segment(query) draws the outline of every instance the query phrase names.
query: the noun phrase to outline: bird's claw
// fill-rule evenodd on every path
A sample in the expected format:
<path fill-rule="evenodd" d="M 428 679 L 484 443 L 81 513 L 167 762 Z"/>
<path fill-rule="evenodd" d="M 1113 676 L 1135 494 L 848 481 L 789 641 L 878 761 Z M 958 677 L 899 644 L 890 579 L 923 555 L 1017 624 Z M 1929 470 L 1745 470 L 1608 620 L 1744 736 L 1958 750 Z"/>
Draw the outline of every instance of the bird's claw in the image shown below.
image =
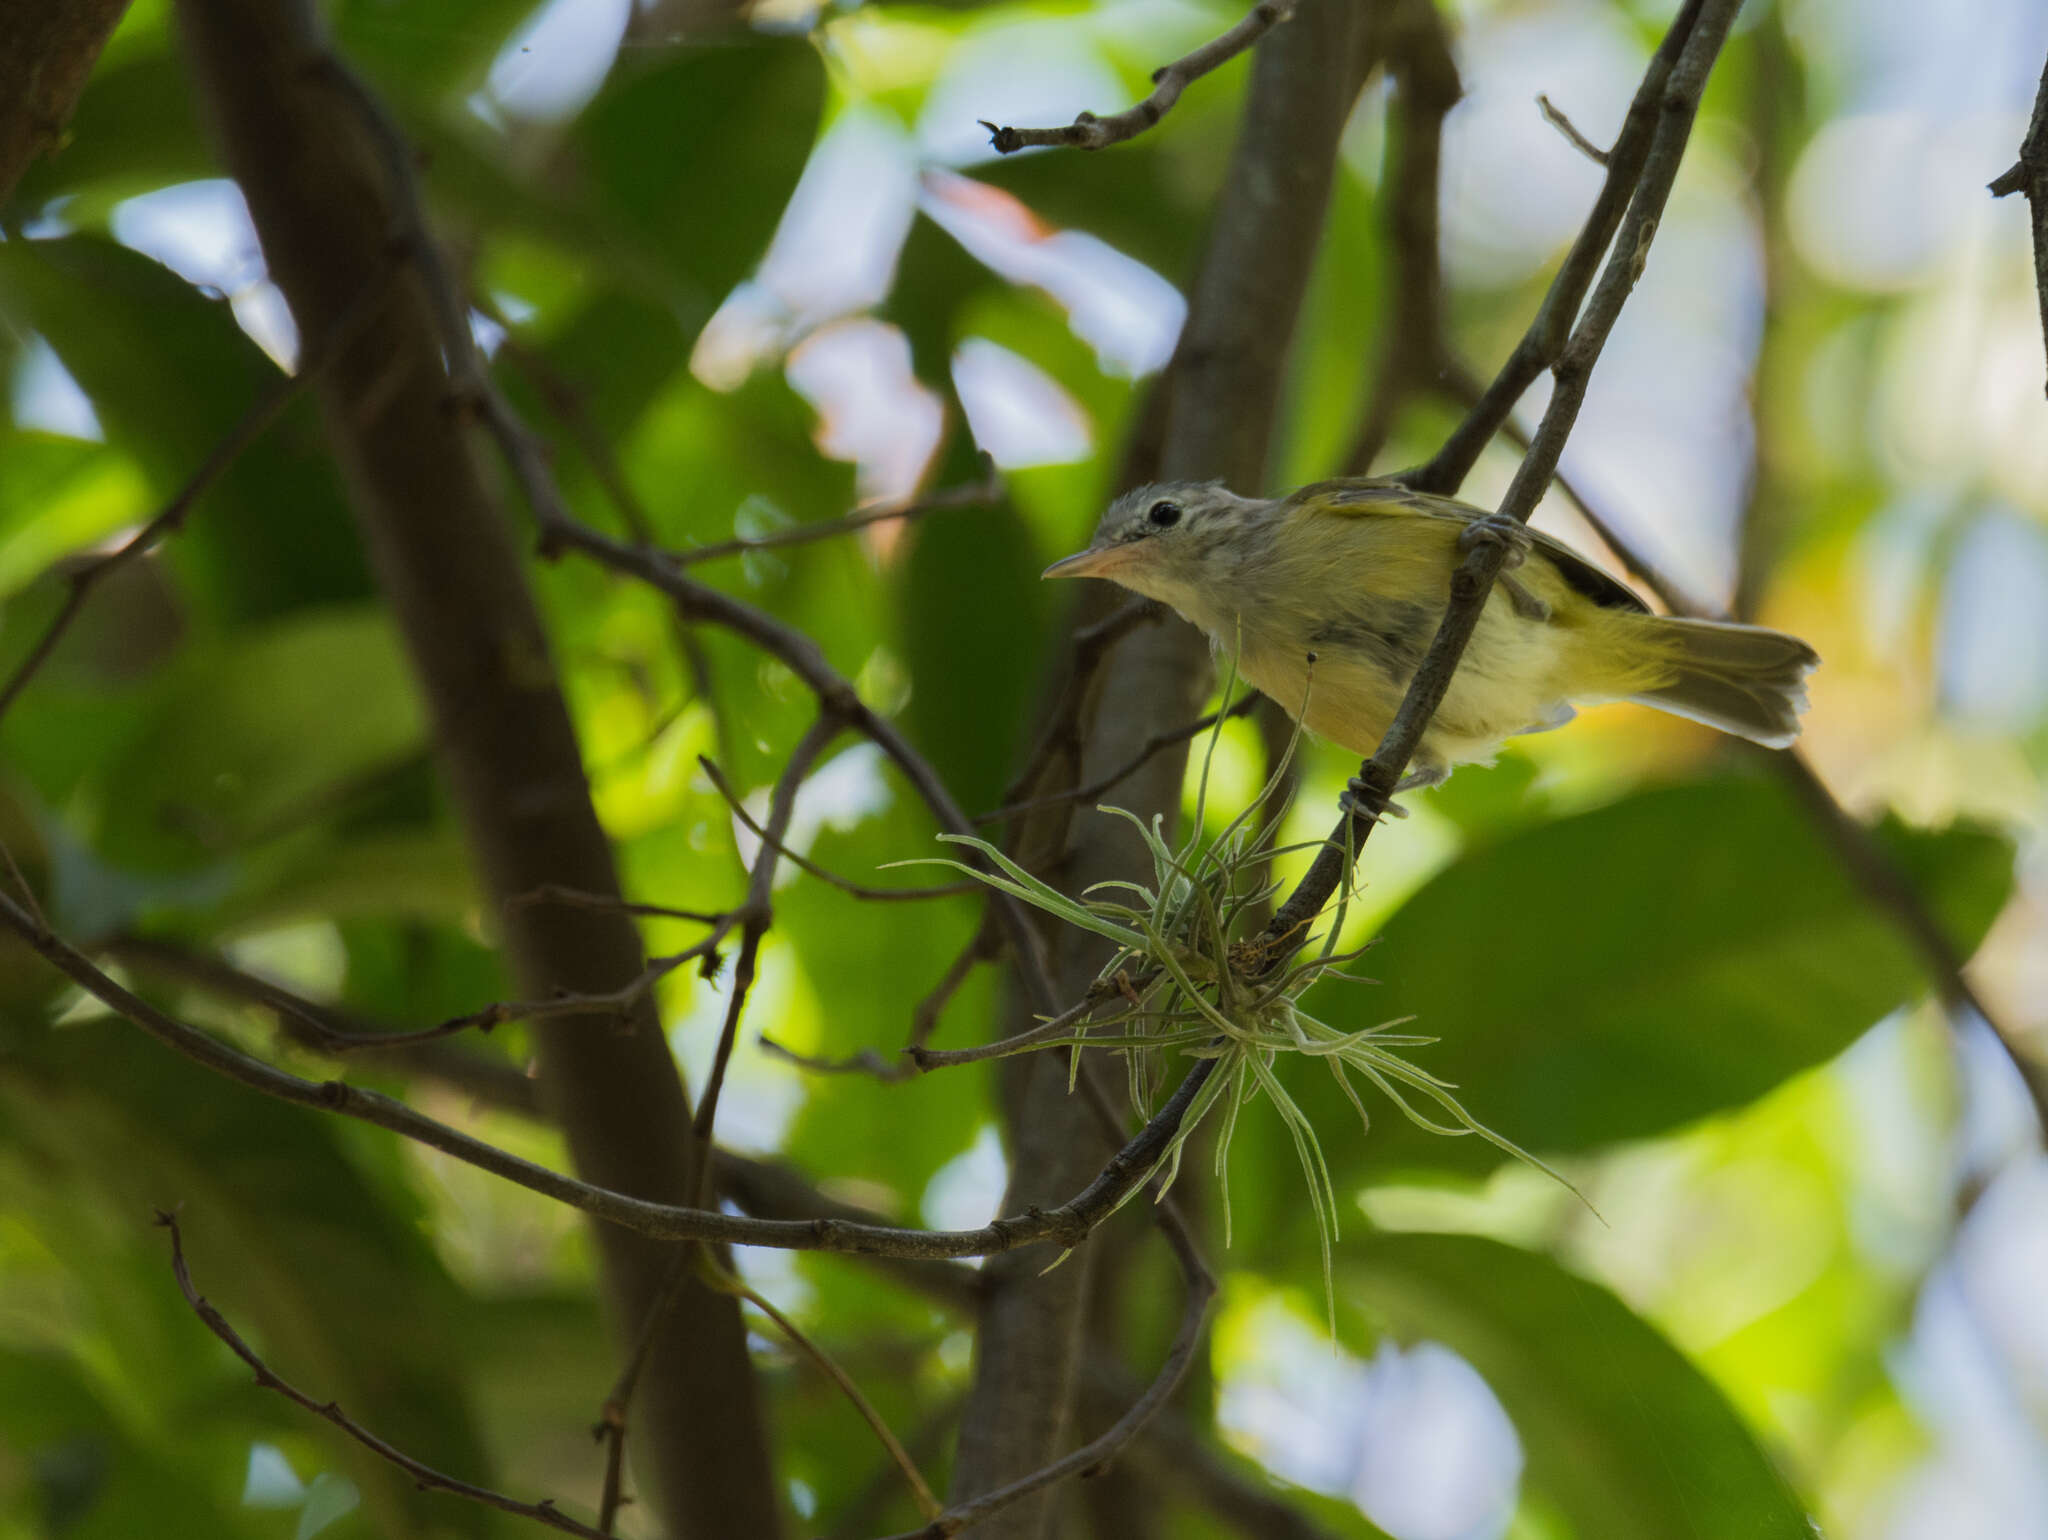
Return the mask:
<path fill-rule="evenodd" d="M 1380 803 L 1379 794 L 1359 777 L 1352 777 L 1339 797 L 1340 811 L 1347 815 L 1359 816 L 1375 822 L 1382 816 L 1407 818 L 1408 810 L 1390 801 Z M 1406 778 L 1395 787 L 1396 792 L 1406 788 Z"/>
<path fill-rule="evenodd" d="M 1497 513 L 1489 513 L 1468 523 L 1459 534 L 1459 549 L 1466 554 L 1485 544 L 1499 544 L 1505 547 L 1499 584 L 1506 592 L 1518 616 L 1528 620 L 1545 621 L 1551 617 L 1551 608 L 1511 573 L 1525 563 L 1533 546 L 1533 536 L 1521 522 Z"/>
<path fill-rule="evenodd" d="M 1468 553 L 1482 545 L 1499 544 L 1507 547 L 1502 569 L 1511 570 L 1522 565 L 1533 547 L 1533 538 L 1530 531 L 1520 521 L 1495 512 L 1485 514 L 1468 522 L 1460 532 L 1458 542 L 1461 552 Z"/>
<path fill-rule="evenodd" d="M 1340 811 L 1366 817 L 1375 821 L 1382 815 L 1406 819 L 1409 810 L 1390 801 L 1385 802 L 1383 808 L 1376 812 L 1375 805 L 1380 800 L 1378 792 L 1360 777 L 1352 777 L 1339 797 Z M 1423 763 L 1414 766 L 1396 782 L 1389 796 L 1410 791 L 1427 789 L 1438 785 L 1448 778 L 1449 768 L 1432 763 Z"/>

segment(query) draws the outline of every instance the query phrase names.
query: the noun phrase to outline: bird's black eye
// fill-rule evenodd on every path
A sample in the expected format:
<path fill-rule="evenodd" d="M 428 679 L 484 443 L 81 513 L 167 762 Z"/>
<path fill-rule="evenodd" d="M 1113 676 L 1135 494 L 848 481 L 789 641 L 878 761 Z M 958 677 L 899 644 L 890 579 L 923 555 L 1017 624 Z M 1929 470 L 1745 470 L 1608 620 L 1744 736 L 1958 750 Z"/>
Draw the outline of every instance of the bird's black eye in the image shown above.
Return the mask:
<path fill-rule="evenodd" d="M 1161 500 L 1153 504 L 1148 512 L 1148 520 L 1155 528 L 1170 528 L 1179 522 L 1183 511 L 1180 505 L 1168 500 Z"/>

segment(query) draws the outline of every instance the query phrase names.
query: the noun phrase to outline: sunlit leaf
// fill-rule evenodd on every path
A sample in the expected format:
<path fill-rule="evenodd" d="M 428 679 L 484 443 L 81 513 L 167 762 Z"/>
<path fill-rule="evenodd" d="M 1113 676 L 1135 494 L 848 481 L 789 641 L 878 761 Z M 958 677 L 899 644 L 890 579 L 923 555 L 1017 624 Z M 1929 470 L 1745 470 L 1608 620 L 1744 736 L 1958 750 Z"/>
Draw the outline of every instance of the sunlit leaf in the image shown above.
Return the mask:
<path fill-rule="evenodd" d="M 1480 1371 L 1512 1417 L 1528 1458 L 1525 1479 L 1569 1519 L 1578 1540 L 1637 1540 L 1650 1535 L 1745 1535 L 1761 1540 L 1807 1540 L 1816 1533 L 1801 1501 L 1721 1392 L 1671 1344 L 1603 1287 L 1575 1276 L 1544 1257 L 1473 1236 L 1378 1234 L 1347 1248 L 1351 1261 L 1340 1273 L 1340 1291 L 1405 1341 L 1436 1340 L 1456 1349 Z"/>

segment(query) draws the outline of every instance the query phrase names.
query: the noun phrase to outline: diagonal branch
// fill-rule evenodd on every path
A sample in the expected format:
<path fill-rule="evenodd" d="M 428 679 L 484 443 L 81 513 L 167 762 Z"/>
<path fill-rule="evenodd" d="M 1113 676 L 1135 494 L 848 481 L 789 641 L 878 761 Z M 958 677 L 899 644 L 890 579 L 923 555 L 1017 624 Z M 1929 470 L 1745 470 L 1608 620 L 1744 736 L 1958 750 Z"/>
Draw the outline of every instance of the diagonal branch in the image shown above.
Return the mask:
<path fill-rule="evenodd" d="M 90 995 L 170 1049 L 246 1087 L 285 1102 L 355 1119 L 391 1131 L 617 1227 L 659 1241 L 697 1240 L 789 1250 L 840 1252 L 925 1260 L 946 1260 L 1011 1252 L 1042 1243 L 1073 1249 L 1143 1183 L 1170 1147 L 1196 1095 L 1214 1069 L 1214 1059 L 1199 1065 L 1143 1128 L 1122 1146 L 1074 1196 L 1054 1208 L 1036 1207 L 972 1230 L 934 1231 L 903 1228 L 826 1216 L 793 1220 L 751 1219 L 687 1205 L 664 1203 L 563 1175 L 452 1128 L 388 1096 L 339 1081 L 313 1082 L 278 1069 L 213 1038 L 135 995 L 5 893 L 0 893 L 0 927 L 10 931 Z"/>
<path fill-rule="evenodd" d="M 1155 90 L 1135 106 L 1106 118 L 1083 111 L 1072 124 L 1062 128 L 1007 128 L 982 120 L 998 153 L 1007 155 L 1028 147 L 1066 147 L 1092 150 L 1127 141 L 1154 127 L 1177 102 L 1187 85 L 1255 45 L 1262 36 L 1294 15 L 1294 0 L 1260 0 L 1247 15 L 1226 32 L 1188 54 L 1154 72 Z"/>
<path fill-rule="evenodd" d="M 2042 77 L 2029 126 L 2016 163 L 1988 186 L 1993 196 L 2002 198 L 2014 192 L 2024 192 L 2030 205 L 2035 276 L 2044 340 L 2048 342 L 2048 64 L 2044 64 Z"/>
<path fill-rule="evenodd" d="M 1398 478 L 1418 491 L 1454 494 L 1520 397 L 1542 372 L 1561 359 L 1587 292 L 1645 174 L 1655 141 L 1666 132 L 1669 118 L 1677 112 L 1689 129 L 1693 108 L 1685 107 L 1673 77 L 1683 49 L 1705 10 L 1704 0 L 1685 0 L 1643 76 L 1606 163 L 1608 172 L 1593 207 L 1524 336 L 1472 410 L 1430 461 Z"/>
<path fill-rule="evenodd" d="M 613 540 L 563 512 L 541 514 L 543 555 L 571 549 L 664 592 L 688 619 L 715 624 L 748 640 L 787 666 L 845 726 L 872 740 L 907 779 L 943 830 L 970 835 L 974 827 L 934 768 L 893 723 L 861 702 L 851 682 L 834 669 L 814 640 L 763 611 L 686 575 L 664 554 Z M 1054 1009 L 1054 985 L 1044 960 L 1043 942 L 1020 905 L 1005 894 L 990 898 L 1042 1010 Z"/>
<path fill-rule="evenodd" d="M 1633 157 L 1635 164 L 1612 252 L 1582 317 L 1556 355 L 1554 394 L 1498 512 L 1524 523 L 1548 485 L 1582 404 L 1590 373 L 1641 272 L 1686 146 L 1706 79 L 1742 0 L 1687 0 L 1649 67 L 1635 101 L 1656 104 L 1655 128 L 1638 154 L 1624 154 L 1630 127 L 1612 153 L 1609 182 L 1576 247 L 1583 247 L 1601 220 L 1618 171 Z M 1388 731 L 1351 784 L 1352 799 L 1309 871 L 1279 909 L 1260 939 L 1268 971 L 1293 953 L 1313 920 L 1350 871 L 1441 702 L 1507 555 L 1504 540 L 1476 544 L 1452 577 L 1451 603 Z M 1549 312 L 1560 296 L 1556 283 L 1543 306 Z M 1466 434 L 1482 416 L 1476 412 L 1457 431 Z M 1528 337 L 1541 336 L 1541 316 Z M 1441 454 L 1422 473 L 1446 462 Z M 1482 443 L 1498 424 L 1487 423 Z"/>
<path fill-rule="evenodd" d="M 605 1532 L 582 1523 L 561 1512 L 550 1499 L 532 1503 L 446 1475 L 393 1446 L 351 1418 L 333 1401 L 321 1402 L 276 1374 L 195 1286 L 186 1263 L 178 1220 L 172 1213 L 158 1209 L 155 1222 L 170 1232 L 173 1273 L 185 1300 L 204 1325 L 254 1372 L 256 1386 L 279 1394 L 329 1422 L 372 1453 L 405 1471 L 421 1489 L 445 1492 L 494 1509 L 536 1521 L 558 1531 L 592 1540 L 605 1540 Z"/>
<path fill-rule="evenodd" d="M 346 302 L 398 253 L 402 273 L 318 383 L 323 417 L 374 570 L 419 680 L 443 771 L 488 903 L 504 915 L 504 951 L 518 989 L 533 1002 L 582 995 L 615 1005 L 541 1018 L 535 1030 L 542 1088 L 586 1193 L 679 1208 L 695 1194 L 689 1099 L 643 980 L 649 965 L 632 919 L 603 911 L 504 907 L 508 899 L 547 883 L 617 897 L 618 876 L 519 547 L 466 420 L 472 408 L 501 442 L 527 495 L 552 492 L 539 448 L 518 432 L 478 365 L 466 309 L 423 215 L 413 152 L 377 101 L 330 51 L 315 0 L 176 0 L 177 25 L 228 166 L 245 195 L 266 262 L 310 346 L 334 332 Z M 702 1288 L 666 1334 L 644 1398 L 644 1483 L 661 1522 L 681 1540 L 741 1533 L 773 1540 L 782 1521 L 769 1444 L 738 1304 Z M 628 1333 L 661 1289 L 670 1251 L 640 1233 L 606 1224 L 593 1229 L 599 1281 L 612 1322 Z M 229 1072 L 272 1093 L 400 1126 L 419 1115 L 357 1088 L 297 1081 L 255 1064 Z M 503 1154 L 472 1141 L 462 1152 L 506 1170 Z M 411 1127 L 446 1146 L 453 1132 L 426 1120 Z M 621 1031 L 610 1011 L 629 1003 L 632 1015 Z M 519 1179 L 566 1180 L 530 1166 Z"/>
<path fill-rule="evenodd" d="M 308 1000 L 260 975 L 236 967 L 219 957 L 155 938 L 123 934 L 102 941 L 95 950 L 127 966 L 186 984 L 218 997 L 259 1006 L 272 1012 L 282 1033 L 300 1047 L 338 1059 L 365 1055 L 452 1087 L 482 1103 L 532 1117 L 542 1114 L 536 1083 L 517 1065 L 355 1018 L 341 1009 Z"/>

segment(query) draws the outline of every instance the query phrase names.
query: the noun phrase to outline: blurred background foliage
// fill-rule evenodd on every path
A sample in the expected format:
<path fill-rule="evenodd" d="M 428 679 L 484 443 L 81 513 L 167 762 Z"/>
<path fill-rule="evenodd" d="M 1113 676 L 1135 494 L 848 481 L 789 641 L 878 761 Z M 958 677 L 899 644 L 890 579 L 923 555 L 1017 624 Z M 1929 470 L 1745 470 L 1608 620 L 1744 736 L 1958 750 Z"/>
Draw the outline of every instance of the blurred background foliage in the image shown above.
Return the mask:
<path fill-rule="evenodd" d="M 1978 1022 L 1946 1022 L 1912 953 L 1755 761 L 1689 725 L 1613 707 L 1462 773 L 1374 843 L 1351 924 L 1373 976 L 1323 1013 L 1356 1025 L 1412 1013 L 1475 1114 L 1566 1171 L 1588 1202 L 1477 1142 L 1427 1137 L 1380 1107 L 1367 1134 L 1324 1076 L 1297 1076 L 1343 1199 L 1334 1341 L 1294 1150 L 1264 1107 L 1241 1120 L 1203 1435 L 1232 1479 L 1284 1493 L 1330 1535 L 1547 1540 L 1797 1533 L 1801 1513 L 1856 1540 L 2001 1540 L 2048 1532 L 2048 1169 L 2019 1083 Z M 976 121 L 1054 123 L 1136 99 L 1149 71 L 1235 19 L 1196 0 L 832 6 L 762 0 L 752 29 L 684 44 L 627 0 L 337 0 L 331 26 L 420 146 L 426 197 L 481 302 L 476 329 L 586 517 L 638 519 L 669 548 L 765 533 L 978 475 L 976 449 L 1005 470 L 1005 502 L 705 569 L 813 637 L 874 706 L 900 718 L 970 808 L 994 807 L 1029 735 L 1066 601 L 1034 576 L 1093 527 L 1149 378 L 1166 362 L 1243 93 L 1242 59 L 1196 86 L 1160 130 L 1106 153 L 991 157 Z M 1757 0 L 1723 58 L 1648 272 L 1598 372 L 1564 468 L 1604 514 L 1691 592 L 1802 633 L 1823 653 L 1804 746 L 1969 953 L 1978 990 L 2039 1057 L 2048 1028 L 2048 426 L 2023 215 L 1981 191 L 2018 145 L 2048 22 L 2030 0 Z M 587 1504 L 600 1469 L 584 1432 L 611 1378 L 584 1234 L 570 1215 L 408 1143 L 271 1104 L 171 1057 L 11 948 L 0 985 L 0 1536 L 512 1534 L 519 1521 L 427 1496 L 248 1380 L 177 1298 L 149 1205 L 181 1205 L 199 1284 L 289 1373 L 435 1466 Z M 303 402 L 239 459 L 175 540 L 109 584 L 0 728 L 0 830 L 61 932 L 111 946 L 124 979 L 212 1031 L 315 1077 L 342 1072 L 278 1032 L 272 1016 L 131 943 L 222 959 L 366 1021 L 421 1026 L 507 993 L 401 652 L 371 588 L 314 412 Z M 11 667 L 62 601 L 65 565 L 145 521 L 220 440 L 297 345 L 236 191 L 214 165 L 162 0 L 138 0 L 103 55 L 63 146 L 24 180 L 0 240 L 0 658 Z M 746 841 L 696 761 L 711 754 L 756 805 L 810 711 L 794 679 L 725 635 L 701 633 L 701 681 L 655 595 L 575 564 L 534 565 L 597 800 L 636 899 L 714 909 L 737 900 Z M 1672 8 L 1652 0 L 1465 0 L 1445 8 L 1467 94 L 1446 123 L 1443 246 L 1454 344 L 1481 371 L 1505 356 L 1589 201 L 1599 173 L 1539 120 L 1537 91 L 1605 140 Z M 893 1084 L 809 1073 L 749 1040 L 735 1062 L 719 1135 L 903 1223 L 979 1224 L 1003 1191 L 992 1076 L 974 1068 Z M 972 900 L 866 905 L 786 867 L 749 1023 L 799 1055 L 888 1054 L 977 921 Z M 1350 125 L 1267 491 L 1331 472 L 1361 416 L 1386 294 L 1386 84 L 1376 76 Z M 935 1468 L 968 1371 L 972 1318 L 847 1258 L 742 1255 L 749 1278 L 827 1344 Z M 809 1531 L 907 1522 L 867 1433 L 832 1391 L 767 1331 L 755 1340 L 792 1511 Z M 352 1062 L 346 1072 L 536 1159 L 565 1158 L 521 1091 L 526 1037 L 513 1025 L 440 1061 Z M 864 745 L 840 750 L 803 791 L 791 843 L 856 880 L 933 848 L 928 820 Z M 661 999 L 677 1054 L 700 1081 L 722 1007 L 718 984 L 676 974 Z M 1259 732 L 1233 721 L 1216 750 L 1210 816 L 1227 819 L 1265 776 Z M 1132 1285 L 1127 1374 L 1150 1373 L 1174 1292 Z M 1315 835 L 1350 764 L 1314 745 L 1289 834 Z M 1228 1533 L 1193 1481 L 1159 1485 L 1161 1534 Z M 1423 458 L 1452 419 L 1426 400 L 1400 416 L 1382 469 Z M 984 1037 L 1000 988 L 987 969 L 948 1008 L 939 1043 Z M 1466 490 L 1490 502 L 1514 465 L 1499 447 Z M 1538 522 L 1594 546 L 1556 497 Z M 649 920 L 657 952 L 695 935 Z"/>

